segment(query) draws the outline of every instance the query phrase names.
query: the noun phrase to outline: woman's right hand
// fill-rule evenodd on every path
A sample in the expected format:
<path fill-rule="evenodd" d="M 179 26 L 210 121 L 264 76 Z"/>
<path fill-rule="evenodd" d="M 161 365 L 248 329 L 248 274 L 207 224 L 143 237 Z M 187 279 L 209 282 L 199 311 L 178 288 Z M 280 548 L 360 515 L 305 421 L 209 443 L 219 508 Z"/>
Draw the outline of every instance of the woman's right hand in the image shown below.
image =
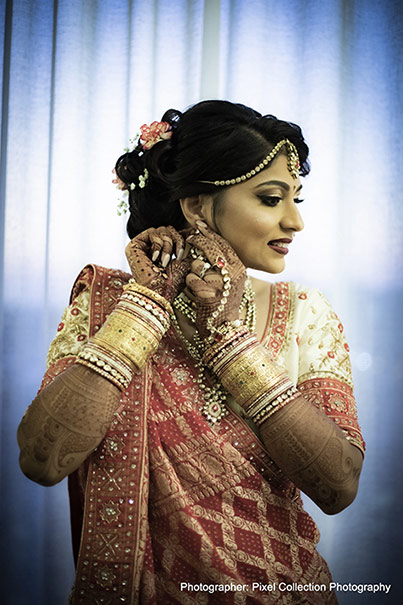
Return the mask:
<path fill-rule="evenodd" d="M 171 226 L 165 226 L 156 228 L 151 228 L 141 233 L 130 241 L 126 248 L 126 256 L 134 279 L 138 283 L 157 292 L 171 302 L 183 290 L 185 283 L 185 278 L 190 269 L 190 259 L 185 258 L 185 242 L 183 236 Z M 176 259 L 170 260 L 174 251 Z"/>
<path fill-rule="evenodd" d="M 187 236 L 187 242 L 191 247 L 191 254 L 196 257 L 191 264 L 190 271 L 186 278 L 186 284 L 197 307 L 196 314 L 196 328 L 202 338 L 207 338 L 223 323 L 239 320 L 239 311 L 246 278 L 246 269 L 234 250 L 224 238 L 212 230 L 206 223 L 200 221 L 196 223 L 198 231 Z"/>

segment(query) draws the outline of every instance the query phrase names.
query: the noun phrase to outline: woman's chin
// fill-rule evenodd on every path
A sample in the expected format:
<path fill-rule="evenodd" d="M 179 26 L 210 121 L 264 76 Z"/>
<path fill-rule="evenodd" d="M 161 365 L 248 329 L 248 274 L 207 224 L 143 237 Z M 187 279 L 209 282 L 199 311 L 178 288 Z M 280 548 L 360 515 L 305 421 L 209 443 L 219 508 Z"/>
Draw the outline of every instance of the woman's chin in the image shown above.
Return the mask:
<path fill-rule="evenodd" d="M 268 272 L 275 274 L 277 274 L 283 272 L 285 269 L 285 262 L 281 267 L 277 267 L 270 270 Z"/>
<path fill-rule="evenodd" d="M 283 272 L 285 269 L 285 262 L 283 261 L 278 263 L 264 263 L 260 264 L 258 263 L 254 263 L 249 265 L 248 268 L 260 271 L 271 274 L 277 274 Z"/>

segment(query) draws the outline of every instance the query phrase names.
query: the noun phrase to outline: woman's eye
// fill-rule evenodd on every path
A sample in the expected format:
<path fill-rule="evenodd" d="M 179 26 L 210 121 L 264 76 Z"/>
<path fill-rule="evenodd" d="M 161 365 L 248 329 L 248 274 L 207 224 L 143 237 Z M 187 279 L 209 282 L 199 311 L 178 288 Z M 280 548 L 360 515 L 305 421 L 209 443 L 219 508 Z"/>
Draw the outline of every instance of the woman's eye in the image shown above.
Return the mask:
<path fill-rule="evenodd" d="M 299 204 L 305 201 L 303 200 L 305 199 L 300 198 L 296 198 L 295 200 L 294 198 L 294 203 Z"/>
<path fill-rule="evenodd" d="M 282 199 L 281 197 L 275 196 L 260 195 L 259 198 L 263 204 L 272 207 L 276 206 Z"/>

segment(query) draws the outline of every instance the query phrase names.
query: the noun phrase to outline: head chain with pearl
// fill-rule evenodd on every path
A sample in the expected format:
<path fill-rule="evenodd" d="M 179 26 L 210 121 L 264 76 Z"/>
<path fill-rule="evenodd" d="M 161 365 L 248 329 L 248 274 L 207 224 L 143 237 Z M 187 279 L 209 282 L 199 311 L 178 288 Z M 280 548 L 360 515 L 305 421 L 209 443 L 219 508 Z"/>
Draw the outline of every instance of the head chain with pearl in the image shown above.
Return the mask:
<path fill-rule="evenodd" d="M 297 179 L 299 175 L 300 165 L 298 152 L 294 144 L 289 139 L 282 139 L 276 144 L 268 155 L 253 169 L 243 175 L 229 179 L 212 181 L 204 180 L 198 182 L 212 184 L 216 186 L 226 186 L 235 185 L 245 181 L 253 177 L 268 166 L 284 146 L 285 146 L 287 153 L 287 163 L 289 172 L 293 178 Z"/>

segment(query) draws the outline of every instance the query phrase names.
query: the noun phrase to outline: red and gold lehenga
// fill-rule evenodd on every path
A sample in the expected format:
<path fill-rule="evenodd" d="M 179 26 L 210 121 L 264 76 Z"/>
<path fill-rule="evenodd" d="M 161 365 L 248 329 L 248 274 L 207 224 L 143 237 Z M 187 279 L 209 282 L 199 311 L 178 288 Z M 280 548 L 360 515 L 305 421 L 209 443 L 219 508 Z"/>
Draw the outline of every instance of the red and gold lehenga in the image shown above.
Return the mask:
<path fill-rule="evenodd" d="M 72 604 L 126 604 L 279 603 L 336 603 L 335 594 L 327 589 L 331 577 L 325 562 L 316 550 L 319 533 L 311 517 L 304 511 L 299 491 L 268 456 L 262 443 L 246 421 L 232 410 L 213 429 L 201 413 L 202 396 L 197 381 L 198 371 L 172 326 L 156 353 L 123 393 L 109 430 L 100 444 L 80 468 L 69 477 L 73 545 L 77 575 L 71 598 Z M 341 324 L 325 298 L 317 291 L 282 282 L 272 285 L 271 304 L 263 343 L 279 364 L 284 367 L 303 395 L 337 423 L 354 445 L 364 450 L 353 397 L 348 349 Z M 73 289 L 71 303 L 65 312 L 48 354 L 48 368 L 42 387 L 75 362 L 75 356 L 87 338 L 96 332 L 113 309 L 129 274 L 88 265 L 80 275 Z"/>

